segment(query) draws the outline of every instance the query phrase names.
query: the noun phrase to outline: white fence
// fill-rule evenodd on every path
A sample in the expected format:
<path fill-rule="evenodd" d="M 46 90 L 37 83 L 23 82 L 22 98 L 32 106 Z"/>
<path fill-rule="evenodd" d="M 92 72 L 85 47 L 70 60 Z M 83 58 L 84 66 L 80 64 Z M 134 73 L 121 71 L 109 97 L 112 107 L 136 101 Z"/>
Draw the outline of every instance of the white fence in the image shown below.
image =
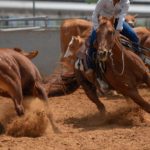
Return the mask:
<path fill-rule="evenodd" d="M 11 30 L 13 29 L 1 30 L 0 33 L 0 47 L 11 48 L 17 47 L 23 49 L 27 51 L 36 50 L 40 51 L 39 52 L 39 54 L 35 59 L 34 57 L 33 62 L 38 68 L 43 75 L 47 75 L 51 73 L 54 70 L 58 63 L 60 55 L 60 46 L 59 31 L 58 29 L 40 28 L 35 28 L 29 29 L 25 28 L 27 29 L 19 29 Z"/>

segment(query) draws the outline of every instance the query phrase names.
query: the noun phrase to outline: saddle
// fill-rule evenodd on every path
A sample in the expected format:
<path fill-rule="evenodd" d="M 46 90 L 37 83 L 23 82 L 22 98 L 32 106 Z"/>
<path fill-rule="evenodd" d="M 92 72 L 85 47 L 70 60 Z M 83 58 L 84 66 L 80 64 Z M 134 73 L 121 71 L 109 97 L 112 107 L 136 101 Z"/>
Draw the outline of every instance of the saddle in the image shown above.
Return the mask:
<path fill-rule="evenodd" d="M 139 47 L 140 51 L 140 53 L 136 55 L 140 55 L 139 56 L 143 61 L 146 65 L 150 66 L 150 57 L 147 55 L 150 55 L 149 52 L 150 54 L 150 49 L 146 47 L 144 47 L 140 45 Z M 120 41 L 123 46 L 129 48 L 131 51 L 136 52 L 134 50 L 136 49 L 134 44 L 126 38 L 122 36 L 121 37 L 121 41 Z"/>

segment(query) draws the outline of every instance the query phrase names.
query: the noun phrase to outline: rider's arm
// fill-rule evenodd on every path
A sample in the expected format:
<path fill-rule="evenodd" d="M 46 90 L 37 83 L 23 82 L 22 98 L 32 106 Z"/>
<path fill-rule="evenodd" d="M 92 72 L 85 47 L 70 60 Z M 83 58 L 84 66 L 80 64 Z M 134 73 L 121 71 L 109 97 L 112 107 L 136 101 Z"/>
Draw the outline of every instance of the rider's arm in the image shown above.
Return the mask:
<path fill-rule="evenodd" d="M 93 26 L 95 30 L 99 27 L 98 17 L 101 9 L 102 7 L 103 1 L 105 0 L 99 0 L 96 5 L 94 12 L 93 10 L 92 18 Z"/>
<path fill-rule="evenodd" d="M 121 31 L 123 28 L 123 21 L 125 20 L 125 16 L 127 15 L 130 4 L 130 1 L 128 0 L 121 0 L 121 11 L 119 17 L 118 23 L 116 29 L 117 30 Z"/>

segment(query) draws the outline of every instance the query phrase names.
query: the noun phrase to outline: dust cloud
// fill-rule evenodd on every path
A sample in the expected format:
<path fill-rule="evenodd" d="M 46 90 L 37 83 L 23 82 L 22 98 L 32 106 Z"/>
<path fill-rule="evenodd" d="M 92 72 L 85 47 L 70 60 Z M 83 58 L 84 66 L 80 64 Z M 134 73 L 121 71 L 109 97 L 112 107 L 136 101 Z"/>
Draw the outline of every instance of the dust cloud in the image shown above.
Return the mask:
<path fill-rule="evenodd" d="M 25 109 L 25 115 L 21 117 L 18 117 L 16 113 L 11 99 L 10 98 L 7 104 L 6 102 L 0 111 L 0 120 L 2 124 L 4 127 L 6 134 L 16 137 L 20 137 L 24 136 L 31 137 L 37 137 L 42 136 L 45 132 L 47 128 L 49 119 L 47 116 L 47 111 L 45 105 L 45 103 L 41 100 L 37 98 L 27 98 L 23 101 L 23 105 Z"/>

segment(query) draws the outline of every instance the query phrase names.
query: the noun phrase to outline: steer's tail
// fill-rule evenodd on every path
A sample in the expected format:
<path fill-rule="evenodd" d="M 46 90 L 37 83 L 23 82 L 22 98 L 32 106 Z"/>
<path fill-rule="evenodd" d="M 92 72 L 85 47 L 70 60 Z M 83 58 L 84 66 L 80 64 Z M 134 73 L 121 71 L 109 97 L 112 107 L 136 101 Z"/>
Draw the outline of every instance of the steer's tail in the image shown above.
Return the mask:
<path fill-rule="evenodd" d="M 43 84 L 38 81 L 36 81 L 34 87 L 34 95 L 38 97 L 43 100 L 47 100 L 48 98 L 45 90 L 43 86 L 41 85 Z"/>
<path fill-rule="evenodd" d="M 52 128 L 55 133 L 61 133 L 57 126 L 56 126 L 55 122 L 53 118 L 53 114 L 51 113 L 49 104 L 47 100 L 48 100 L 48 98 L 45 90 L 43 86 L 42 87 L 42 82 L 41 84 L 38 80 L 36 83 L 35 81 L 34 92 L 36 93 L 36 97 L 37 96 L 41 99 L 46 100 L 45 105 L 47 117 L 48 117 L 51 124 Z"/>

